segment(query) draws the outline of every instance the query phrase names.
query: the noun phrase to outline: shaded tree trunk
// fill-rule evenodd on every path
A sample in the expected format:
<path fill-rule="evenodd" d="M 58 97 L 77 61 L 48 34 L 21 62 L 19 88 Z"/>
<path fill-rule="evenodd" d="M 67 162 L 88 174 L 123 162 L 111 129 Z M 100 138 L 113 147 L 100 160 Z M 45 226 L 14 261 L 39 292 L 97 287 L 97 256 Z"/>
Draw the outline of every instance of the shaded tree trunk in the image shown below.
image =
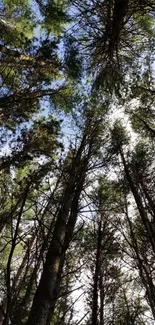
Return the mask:
<path fill-rule="evenodd" d="M 76 154 L 73 159 L 70 169 L 69 175 L 66 187 L 64 192 L 63 201 L 58 214 L 57 219 L 53 233 L 53 237 L 51 241 L 44 266 L 43 271 L 40 282 L 37 289 L 34 299 L 27 324 L 30 325 L 46 325 L 48 320 L 49 314 L 51 318 L 53 311 L 51 311 L 54 307 L 54 302 L 57 296 L 59 289 L 59 285 L 60 283 L 59 278 L 62 272 L 64 256 L 65 252 L 70 241 L 70 236 L 67 234 L 72 232 L 67 230 L 71 227 L 73 232 L 74 227 L 76 220 L 76 213 L 72 213 L 75 203 L 75 207 L 79 199 L 84 182 L 91 152 L 92 137 L 90 137 L 88 143 L 88 132 L 84 132 L 83 138 L 80 146 Z M 71 225 L 70 215 L 74 216 Z M 88 150 L 87 156 L 85 151 Z M 68 242 L 66 246 L 65 240 Z"/>
<path fill-rule="evenodd" d="M 60 264 L 59 269 L 57 280 L 55 286 L 55 291 L 54 289 L 55 296 L 50 307 L 50 308 L 46 325 L 50 325 L 51 320 L 54 312 L 55 306 L 58 296 L 60 288 L 61 281 L 61 277 L 64 264 L 65 260 L 65 254 L 68 248 L 73 236 L 73 233 L 77 219 L 78 213 L 78 205 L 79 199 L 82 189 L 83 185 L 83 181 L 82 181 L 77 190 L 73 199 L 70 216 L 67 224 L 66 233 L 63 247 L 63 251 L 64 253 Z"/>
<path fill-rule="evenodd" d="M 151 225 L 149 221 L 143 205 L 142 201 L 135 184 L 133 180 L 132 179 L 129 169 L 127 164 L 122 150 L 121 149 L 120 153 L 122 160 L 122 161 L 124 168 L 125 173 L 129 184 L 130 188 L 135 200 L 139 213 L 141 217 L 142 222 L 147 232 L 150 243 L 152 247 L 154 254 L 155 252 L 155 243 L 154 232 Z"/>
<path fill-rule="evenodd" d="M 100 266 L 100 262 L 101 246 L 102 232 L 102 228 L 101 230 L 102 224 L 101 219 L 100 219 L 98 227 L 98 231 L 97 246 L 96 258 L 95 265 L 94 279 L 93 288 L 92 308 L 92 325 L 97 325 L 98 323 L 98 286 L 99 282 Z"/>
<path fill-rule="evenodd" d="M 147 299 L 149 304 L 151 308 L 152 314 L 155 320 L 155 287 L 153 283 L 152 279 L 148 272 L 147 267 L 144 262 L 142 256 L 141 258 L 140 254 L 137 241 L 133 228 L 132 223 L 128 215 L 128 213 L 126 210 L 126 214 L 130 230 L 130 234 L 132 241 L 132 246 L 131 246 L 135 253 L 137 265 L 139 272 L 140 277 L 146 291 Z"/>
<path fill-rule="evenodd" d="M 100 325 L 104 325 L 104 306 L 105 292 L 104 293 L 105 289 L 104 291 L 103 276 L 101 272 L 100 273 L 99 281 L 100 293 Z"/>

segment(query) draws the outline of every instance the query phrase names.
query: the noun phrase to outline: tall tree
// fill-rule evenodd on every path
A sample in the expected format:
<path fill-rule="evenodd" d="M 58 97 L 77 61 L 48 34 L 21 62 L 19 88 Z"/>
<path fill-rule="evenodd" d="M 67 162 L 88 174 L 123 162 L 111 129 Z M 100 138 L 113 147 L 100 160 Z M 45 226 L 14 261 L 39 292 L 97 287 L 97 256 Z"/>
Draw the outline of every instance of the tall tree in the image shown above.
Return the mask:
<path fill-rule="evenodd" d="M 97 1 L 41 0 L 26 1 L 16 0 L 3 0 L 0 4 L 0 28 L 1 32 L 0 49 L 0 111 L 1 143 L 0 157 L 0 208 L 0 323 L 4 325 L 15 324 L 66 325 L 91 324 L 95 325 L 124 324 L 150 325 L 149 317 L 155 318 L 155 293 L 154 264 L 155 242 L 154 161 L 154 32 L 155 5 L 153 0 L 101 0 Z M 80 313 L 76 309 L 81 298 Z"/>
<path fill-rule="evenodd" d="M 88 111 L 81 140 L 77 149 L 70 153 L 70 157 L 69 158 L 70 164 L 66 166 L 68 173 L 60 207 L 53 233 L 53 237 L 50 244 L 45 263 L 41 279 L 35 295 L 32 307 L 28 321 L 28 325 L 34 323 L 39 324 L 46 324 L 49 312 L 52 314 L 51 309 L 54 308 L 55 301 L 58 291 L 61 273 L 64 262 L 65 254 L 73 234 L 74 229 L 78 214 L 78 209 L 80 196 L 83 189 L 87 171 L 88 171 L 90 160 L 95 152 L 96 154 L 96 148 L 100 127 L 101 119 L 97 120 L 91 113 L 90 116 Z"/>

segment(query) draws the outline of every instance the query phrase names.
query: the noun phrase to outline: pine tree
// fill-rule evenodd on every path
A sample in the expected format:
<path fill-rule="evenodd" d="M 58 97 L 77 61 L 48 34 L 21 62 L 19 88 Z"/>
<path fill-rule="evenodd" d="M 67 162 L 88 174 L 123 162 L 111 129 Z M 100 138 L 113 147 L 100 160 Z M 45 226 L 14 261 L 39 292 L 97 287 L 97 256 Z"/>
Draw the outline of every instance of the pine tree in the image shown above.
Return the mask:
<path fill-rule="evenodd" d="M 0 107 L 1 147 L 0 156 L 0 208 L 0 324 L 5 325 L 39 324 L 44 325 L 91 325 L 150 325 L 155 321 L 154 267 L 155 239 L 154 166 L 154 93 L 154 24 L 155 6 L 153 0 L 131 0 L 67 1 L 36 0 L 32 1 L 2 0 L 0 6 L 0 70 L 1 74 Z M 82 298 L 81 313 L 76 309 Z M 79 294 L 76 285 L 80 288 Z"/>

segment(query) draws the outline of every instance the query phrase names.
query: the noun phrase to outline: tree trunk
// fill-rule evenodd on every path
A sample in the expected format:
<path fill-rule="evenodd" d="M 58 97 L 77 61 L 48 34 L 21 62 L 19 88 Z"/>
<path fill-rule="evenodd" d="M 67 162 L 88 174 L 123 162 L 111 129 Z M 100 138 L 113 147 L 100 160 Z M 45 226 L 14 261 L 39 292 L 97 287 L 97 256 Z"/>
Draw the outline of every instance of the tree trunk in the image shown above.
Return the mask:
<path fill-rule="evenodd" d="M 68 248 L 73 236 L 73 233 L 77 219 L 78 213 L 78 205 L 80 194 L 82 190 L 83 184 L 83 180 L 80 185 L 79 183 L 79 187 L 76 192 L 73 200 L 72 203 L 71 211 L 67 226 L 66 231 L 66 233 L 63 248 L 64 253 L 59 267 L 59 270 L 54 292 L 55 292 L 55 296 L 53 300 L 50 308 L 46 325 L 50 325 L 51 320 L 54 312 L 56 301 L 59 293 L 61 281 L 61 277 L 64 264 L 65 260 L 65 254 Z"/>
<path fill-rule="evenodd" d="M 100 273 L 99 283 L 100 289 L 100 325 L 104 325 L 104 305 L 105 293 L 103 281 L 103 276 L 101 272 Z"/>
<path fill-rule="evenodd" d="M 129 184 L 130 188 L 135 200 L 139 213 L 141 217 L 141 219 L 145 228 L 147 232 L 150 243 L 152 247 L 154 254 L 155 252 L 155 243 L 154 232 L 150 223 L 148 219 L 147 215 L 143 206 L 141 198 L 135 185 L 130 174 L 130 172 L 126 163 L 126 161 L 124 157 L 123 151 L 121 149 L 120 153 L 122 160 L 122 161 L 124 168 L 125 173 Z"/>
<path fill-rule="evenodd" d="M 100 270 L 100 263 L 101 245 L 101 238 L 102 240 L 101 231 L 102 224 L 101 220 L 99 221 L 98 230 L 97 248 L 95 264 L 95 266 L 94 280 L 93 287 L 93 292 L 92 309 L 92 325 L 97 325 L 98 323 L 98 318 L 97 320 L 98 312 L 98 286 Z"/>
<path fill-rule="evenodd" d="M 89 159 L 89 154 L 86 159 L 82 158 L 82 154 L 85 147 L 87 143 L 87 135 L 85 132 L 82 140 L 81 144 L 70 166 L 70 172 L 66 188 L 64 194 L 63 198 L 63 202 L 59 211 L 53 234 L 53 237 L 51 241 L 44 266 L 43 271 L 40 282 L 36 291 L 33 303 L 28 320 L 27 325 L 46 325 L 49 315 L 51 306 L 52 306 L 58 293 L 58 287 L 56 288 L 58 284 L 58 279 L 61 274 L 63 265 L 65 239 L 68 234 L 68 224 L 70 213 L 73 208 L 72 204 L 74 201 L 74 195 L 78 192 L 76 199 L 78 202 L 83 185 L 85 177 Z M 73 223 L 73 229 L 74 227 L 74 221 Z"/>
<path fill-rule="evenodd" d="M 132 241 L 132 246 L 131 246 L 134 251 L 136 255 L 137 265 L 139 272 L 140 277 L 145 289 L 146 289 L 146 293 L 148 301 L 149 304 L 151 308 L 152 314 L 155 320 L 155 288 L 152 279 L 149 274 L 147 269 L 147 265 L 145 265 L 143 259 L 140 255 L 139 251 L 136 237 L 134 233 L 131 221 L 128 215 L 128 212 L 126 212 L 126 214 L 130 230 L 130 234 Z"/>

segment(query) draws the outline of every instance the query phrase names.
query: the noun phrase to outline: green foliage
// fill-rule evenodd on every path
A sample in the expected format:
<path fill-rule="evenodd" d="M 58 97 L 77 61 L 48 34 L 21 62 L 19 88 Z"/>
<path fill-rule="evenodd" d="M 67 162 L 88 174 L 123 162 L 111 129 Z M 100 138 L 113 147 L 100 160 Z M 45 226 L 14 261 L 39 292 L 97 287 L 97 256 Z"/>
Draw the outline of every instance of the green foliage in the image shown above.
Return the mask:
<path fill-rule="evenodd" d="M 60 88 L 60 92 L 56 92 L 56 94 L 53 94 L 52 98 L 51 96 L 51 105 L 56 109 L 58 109 L 63 111 L 66 113 L 70 113 L 75 106 L 76 104 L 79 100 L 79 96 L 74 90 L 74 86 L 71 81 L 69 84 L 64 87 Z"/>
<path fill-rule="evenodd" d="M 79 49 L 77 44 L 76 43 L 76 39 L 69 35 L 69 36 L 65 38 L 65 42 L 64 43 L 65 47 L 65 51 L 64 64 L 67 74 L 72 80 L 80 79 L 82 72 L 82 58 L 79 53 Z"/>
<path fill-rule="evenodd" d="M 114 124 L 113 129 L 111 131 L 111 141 L 110 152 L 114 154 L 119 152 L 121 151 L 123 147 L 127 145 L 129 141 L 129 136 L 125 128 L 120 121 L 121 120 L 116 120 Z"/>
<path fill-rule="evenodd" d="M 99 187 L 98 191 L 99 201 L 99 205 L 103 206 L 103 210 L 105 209 L 106 211 L 121 212 L 122 208 L 122 203 L 123 205 L 122 199 L 122 195 L 121 190 L 119 186 L 118 182 L 112 181 L 110 181 L 107 177 L 103 175 L 99 181 Z"/>
<path fill-rule="evenodd" d="M 152 153 L 149 149 L 147 141 L 141 140 L 136 145 L 134 149 L 134 151 L 132 155 L 132 159 L 131 162 L 133 171 L 139 171 L 137 172 L 143 176 L 145 176 L 145 172 L 147 172 L 153 161 Z"/>
<path fill-rule="evenodd" d="M 40 325 L 64 325 L 91 324 L 93 303 L 96 303 L 96 325 L 149 325 L 148 315 L 155 317 L 154 277 L 155 263 L 155 218 L 154 189 L 155 185 L 154 148 L 155 127 L 154 120 L 155 91 L 154 86 L 154 1 L 123 0 L 107 1 L 31 0 L 2 0 L 0 7 L 0 65 L 1 79 L 0 98 L 1 154 L 0 169 L 0 292 L 0 324 L 29 324 L 28 318 L 36 297 L 41 292 L 42 307 L 37 309 L 36 318 L 43 309 L 45 322 Z M 75 302 L 82 295 L 81 309 L 86 305 L 87 317 L 81 316 Z M 47 301 L 55 303 L 54 311 L 48 313 L 49 322 L 45 321 Z M 40 281 L 42 277 L 47 284 L 40 289 Z M 49 268 L 48 277 L 43 276 L 51 263 L 55 266 Z M 55 281 L 53 289 L 49 286 L 50 280 Z M 80 286 L 80 291 L 74 292 L 76 285 Z M 119 112 L 124 116 L 125 122 L 120 119 Z M 126 127 L 126 119 L 130 120 Z M 71 126 L 69 132 L 68 122 Z M 35 324 L 35 319 L 30 325 Z"/>
<path fill-rule="evenodd" d="M 24 45 L 24 44 L 27 40 L 32 38 L 35 26 L 35 23 L 34 18 L 32 14 L 31 7 L 31 2 L 29 1 L 12 0 L 14 1 L 6 0 L 4 0 L 2 5 L 3 9 L 2 10 L 3 14 L 1 19 L 0 22 L 0 28 L 2 31 L 2 38 L 4 42 L 8 42 L 11 46 L 17 46 Z"/>
<path fill-rule="evenodd" d="M 42 13 L 45 17 L 44 20 L 41 25 L 43 29 L 47 30 L 48 33 L 53 33 L 58 36 L 60 36 L 65 26 L 69 23 L 70 19 L 68 13 L 67 14 L 68 1 L 62 0 L 53 0 L 55 1 L 48 0 L 45 6 L 43 3 L 41 3 L 40 8 L 40 9 Z"/>

